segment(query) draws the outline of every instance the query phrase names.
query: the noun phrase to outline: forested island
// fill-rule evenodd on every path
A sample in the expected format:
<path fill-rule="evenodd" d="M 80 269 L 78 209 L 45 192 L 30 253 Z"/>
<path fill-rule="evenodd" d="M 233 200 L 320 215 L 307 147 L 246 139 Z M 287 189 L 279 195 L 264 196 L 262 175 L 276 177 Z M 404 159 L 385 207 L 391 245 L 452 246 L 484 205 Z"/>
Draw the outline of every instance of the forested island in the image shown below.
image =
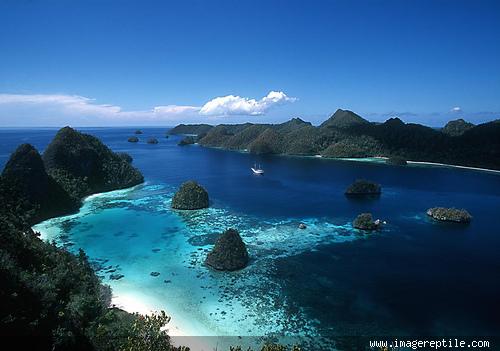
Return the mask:
<path fill-rule="evenodd" d="M 169 132 L 173 134 L 196 134 L 198 144 L 207 147 L 216 147 L 231 150 L 239 150 L 257 154 L 276 154 L 309 156 L 318 155 L 331 158 L 349 158 L 382 157 L 413 161 L 421 161 L 500 170 L 500 120 L 474 125 L 461 119 L 449 122 L 443 129 L 436 129 L 413 123 L 405 123 L 398 118 L 391 118 L 383 123 L 370 122 L 353 112 L 339 109 L 327 120 L 317 127 L 296 117 L 282 124 L 223 124 L 212 126 L 206 124 L 178 125 Z"/>

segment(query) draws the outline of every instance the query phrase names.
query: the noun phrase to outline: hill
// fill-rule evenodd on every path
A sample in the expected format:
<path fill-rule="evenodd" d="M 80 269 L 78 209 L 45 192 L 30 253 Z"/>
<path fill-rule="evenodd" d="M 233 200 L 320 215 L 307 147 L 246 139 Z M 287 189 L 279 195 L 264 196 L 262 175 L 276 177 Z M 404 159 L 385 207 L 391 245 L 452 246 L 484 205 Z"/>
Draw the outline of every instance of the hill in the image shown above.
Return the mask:
<path fill-rule="evenodd" d="M 457 136 L 461 135 L 467 131 L 468 130 L 474 127 L 474 124 L 464 121 L 466 120 L 460 119 L 455 120 L 449 121 L 441 131 L 446 134 L 450 135 L 451 136 Z"/>
<path fill-rule="evenodd" d="M 332 116 L 321 124 L 320 127 L 325 128 L 335 127 L 336 128 L 345 128 L 354 126 L 359 125 L 368 124 L 369 122 L 360 116 L 351 111 L 347 110 L 338 109 Z"/>
<path fill-rule="evenodd" d="M 346 158 L 383 156 L 384 157 L 398 157 L 405 160 L 433 162 L 494 169 L 500 169 L 500 123 L 495 121 L 474 126 L 453 120 L 446 130 L 437 130 L 423 125 L 412 123 L 404 123 L 400 118 L 391 118 L 383 123 L 371 123 L 353 112 L 339 109 L 327 120 L 317 127 L 300 119 L 295 118 L 285 123 L 273 125 L 265 124 L 251 124 L 219 125 L 214 127 L 205 135 L 200 136 L 198 144 L 208 147 L 216 147 L 233 150 L 246 150 L 252 153 L 259 153 L 295 155 L 321 155 L 325 157 Z M 182 125 L 185 131 L 191 132 L 197 129 L 196 124 L 191 131 L 189 125 Z M 449 132 L 453 129 L 461 132 Z"/>

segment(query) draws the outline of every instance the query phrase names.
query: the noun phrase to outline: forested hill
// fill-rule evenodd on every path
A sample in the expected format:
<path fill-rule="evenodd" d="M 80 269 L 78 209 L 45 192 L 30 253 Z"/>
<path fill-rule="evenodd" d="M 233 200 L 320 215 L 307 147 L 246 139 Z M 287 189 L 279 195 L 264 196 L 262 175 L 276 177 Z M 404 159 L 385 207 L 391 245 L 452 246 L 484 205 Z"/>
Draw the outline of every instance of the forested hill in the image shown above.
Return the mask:
<path fill-rule="evenodd" d="M 144 318 L 110 307 L 111 293 L 109 286 L 103 285 L 95 273 L 85 253 L 81 251 L 75 255 L 55 245 L 42 241 L 30 227 L 34 223 L 44 219 L 76 211 L 83 196 L 96 191 L 117 189 L 143 182 L 142 174 L 128 163 L 129 157 L 114 153 L 97 139 L 67 127 L 60 130 L 42 157 L 34 147 L 28 144 L 21 144 L 10 158 L 0 176 L 0 305 L 0 335 L 5 340 L 14 340 L 17 349 L 24 349 L 28 345 L 37 350 L 153 350 L 151 342 L 143 342 L 147 338 L 153 340 L 160 350 L 170 350 L 168 335 L 160 329 L 168 317 L 161 315 Z"/>
<path fill-rule="evenodd" d="M 450 121 L 445 128 L 438 130 L 419 124 L 405 123 L 398 118 L 392 118 L 382 123 L 370 122 L 351 111 L 339 109 L 327 120 L 318 127 L 297 118 L 281 124 L 223 124 L 215 126 L 201 125 L 179 125 L 171 130 L 170 134 L 197 134 L 199 145 L 210 147 L 218 147 L 231 150 L 246 150 L 254 154 L 320 155 L 334 158 L 389 157 L 399 157 L 413 161 L 423 161 L 495 169 L 500 170 L 500 119 L 475 126 L 462 120 Z"/>

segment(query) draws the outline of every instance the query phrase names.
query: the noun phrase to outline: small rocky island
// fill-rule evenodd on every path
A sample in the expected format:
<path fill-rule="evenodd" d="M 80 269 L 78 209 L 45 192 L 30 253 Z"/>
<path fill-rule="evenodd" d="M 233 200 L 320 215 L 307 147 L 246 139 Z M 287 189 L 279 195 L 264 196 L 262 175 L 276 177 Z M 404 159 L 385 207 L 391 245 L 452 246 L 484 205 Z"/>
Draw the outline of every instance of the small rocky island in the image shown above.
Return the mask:
<path fill-rule="evenodd" d="M 140 140 L 136 137 L 134 137 L 136 136 L 130 137 L 126 140 L 131 143 L 136 143 Z"/>
<path fill-rule="evenodd" d="M 357 180 L 347 188 L 344 195 L 353 196 L 365 196 L 370 195 L 375 196 L 381 194 L 381 185 L 377 183 L 371 181 L 365 180 Z"/>
<path fill-rule="evenodd" d="M 472 217 L 467 210 L 463 209 L 449 208 L 439 207 L 435 207 L 427 210 L 427 215 L 431 217 L 436 220 L 460 223 L 469 223 L 472 219 Z"/>
<path fill-rule="evenodd" d="M 217 240 L 213 249 L 207 256 L 205 263 L 209 266 L 217 270 L 228 271 L 233 271 L 241 269 L 247 266 L 249 259 L 247 248 L 238 231 L 230 228 L 223 233 Z"/>
<path fill-rule="evenodd" d="M 140 130 L 136 130 L 135 133 L 136 134 L 142 134 L 144 133 Z"/>
<path fill-rule="evenodd" d="M 185 136 L 178 144 L 179 146 L 183 146 L 195 144 L 196 140 L 193 136 Z"/>
<path fill-rule="evenodd" d="M 374 221 L 371 213 L 363 213 L 359 215 L 358 215 L 356 219 L 354 220 L 353 225 L 354 228 L 362 230 L 370 230 L 368 231 L 379 229 L 381 224 L 379 220 Z"/>
<path fill-rule="evenodd" d="M 204 188 L 194 181 L 188 181 L 183 183 L 179 189 L 175 194 L 172 200 L 172 208 L 182 210 L 194 210 L 201 209 L 209 207 L 209 199 L 208 192 Z"/>
<path fill-rule="evenodd" d="M 149 138 L 147 141 L 148 144 L 158 144 L 158 140 L 155 138 Z"/>

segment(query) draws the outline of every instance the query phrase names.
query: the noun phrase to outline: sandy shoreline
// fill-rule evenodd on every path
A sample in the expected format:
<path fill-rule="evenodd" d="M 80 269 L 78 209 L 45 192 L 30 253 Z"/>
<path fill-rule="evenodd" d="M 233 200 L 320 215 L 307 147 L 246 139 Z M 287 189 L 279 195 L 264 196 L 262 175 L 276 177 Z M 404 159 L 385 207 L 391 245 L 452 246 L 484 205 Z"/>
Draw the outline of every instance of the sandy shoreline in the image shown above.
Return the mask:
<path fill-rule="evenodd" d="M 305 158 L 319 158 L 325 160 L 353 161 L 356 162 L 371 162 L 384 164 L 388 157 L 378 156 L 373 157 L 355 158 L 330 157 L 326 157 L 322 155 L 318 154 L 314 155 L 298 155 L 280 154 L 276 154 L 276 156 L 294 157 Z M 478 171 L 496 174 L 500 174 L 500 170 L 497 170 L 484 168 L 456 165 L 441 163 L 422 161 L 407 161 L 408 165 L 412 165 L 431 166 L 449 168 L 454 168 Z M 224 151 L 237 152 L 249 154 L 251 153 L 247 149 L 241 150 L 230 150 L 220 147 L 207 147 L 208 148 L 216 149 Z M 203 147 L 207 146 L 200 146 Z"/>
<path fill-rule="evenodd" d="M 454 168 L 470 170 L 478 171 L 496 174 L 500 174 L 500 170 L 489 169 L 485 168 L 473 167 L 456 165 L 440 163 L 431 162 L 423 161 L 407 161 L 408 165 L 414 165 L 431 166 L 449 168 Z M 315 155 L 315 157 L 326 159 L 338 160 L 343 161 L 366 162 L 370 162 L 381 163 L 389 158 L 386 157 L 381 157 L 381 156 L 365 158 L 330 158 L 324 157 L 320 155 Z"/>
<path fill-rule="evenodd" d="M 144 315 L 149 315 L 163 311 L 172 319 L 165 327 L 173 345 L 178 346 L 187 346 L 194 351 L 211 351 L 223 345 L 222 338 L 218 337 L 216 332 L 208 329 L 199 322 L 188 319 L 182 318 L 183 313 L 174 306 L 159 300 L 149 294 L 145 291 L 141 291 L 139 286 L 130 286 L 123 281 L 111 282 L 102 282 L 111 285 L 113 295 L 112 296 L 111 307 L 116 307 L 130 313 L 138 313 Z M 40 233 L 40 239 L 45 241 L 54 239 L 54 233 L 45 231 L 37 225 L 32 228 Z M 104 193 L 90 195 L 83 202 L 102 195 L 106 193 Z M 76 216 L 74 214 L 68 216 Z"/>

